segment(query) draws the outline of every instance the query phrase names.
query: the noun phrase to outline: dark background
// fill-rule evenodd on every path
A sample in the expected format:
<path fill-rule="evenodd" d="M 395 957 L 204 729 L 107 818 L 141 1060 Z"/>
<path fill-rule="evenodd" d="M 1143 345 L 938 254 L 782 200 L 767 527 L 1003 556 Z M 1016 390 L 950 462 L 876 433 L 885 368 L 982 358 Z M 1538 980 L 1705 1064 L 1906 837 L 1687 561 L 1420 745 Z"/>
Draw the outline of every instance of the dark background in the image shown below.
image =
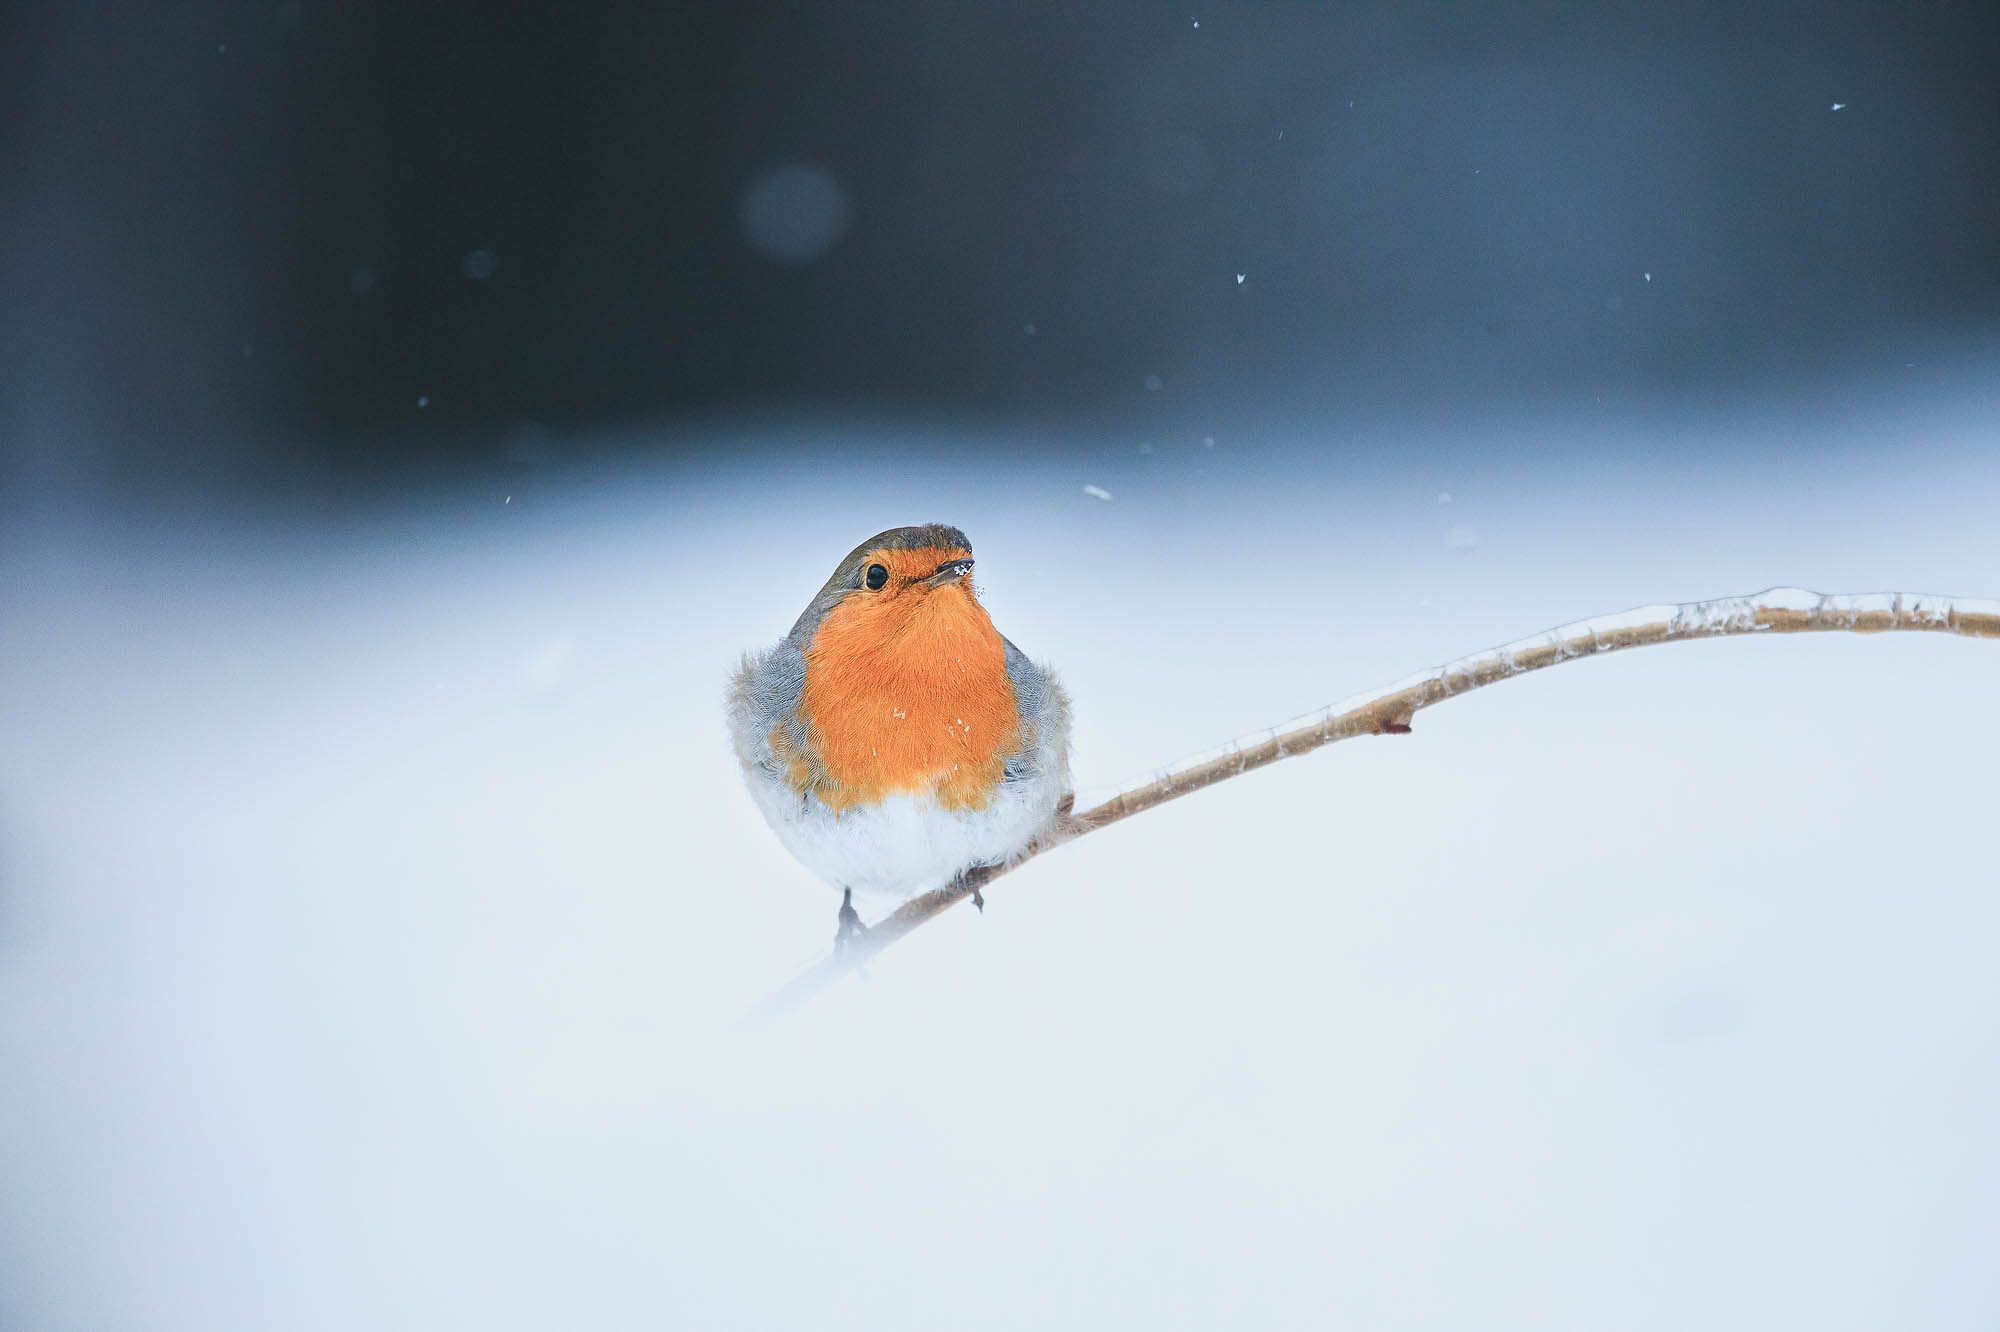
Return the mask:
<path fill-rule="evenodd" d="M 2000 311 L 2000 27 L 1995 5 L 1406 3 L 1384 5 L 440 3 L 200 2 L 17 9 L 4 32 L 4 343 L 7 473 L 21 477 L 226 478 L 488 458 L 602 430 L 651 430 L 652 448 L 676 448 L 675 423 L 736 413 L 875 413 L 1014 421 L 1156 419 L 1233 402 L 1300 414 L 1540 395 L 1695 401 L 1727 394 L 1809 392 L 1828 378 L 1886 371 L 1993 328 Z"/>

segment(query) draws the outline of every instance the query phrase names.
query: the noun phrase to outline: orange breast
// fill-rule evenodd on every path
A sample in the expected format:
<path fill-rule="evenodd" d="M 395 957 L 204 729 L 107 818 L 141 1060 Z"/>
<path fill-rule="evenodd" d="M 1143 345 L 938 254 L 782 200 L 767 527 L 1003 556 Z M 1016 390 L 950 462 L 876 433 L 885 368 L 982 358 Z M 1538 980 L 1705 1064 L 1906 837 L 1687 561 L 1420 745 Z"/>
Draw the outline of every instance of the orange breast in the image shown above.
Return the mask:
<path fill-rule="evenodd" d="M 1000 636 L 965 583 L 933 589 L 908 588 L 888 597 L 852 596 L 827 614 L 806 653 L 807 671 L 799 710 L 818 763 L 794 765 L 795 780 L 835 809 L 876 802 L 893 793 L 931 793 L 943 809 L 982 809 L 1001 780 L 1005 757 L 1018 746 L 1019 721 Z"/>

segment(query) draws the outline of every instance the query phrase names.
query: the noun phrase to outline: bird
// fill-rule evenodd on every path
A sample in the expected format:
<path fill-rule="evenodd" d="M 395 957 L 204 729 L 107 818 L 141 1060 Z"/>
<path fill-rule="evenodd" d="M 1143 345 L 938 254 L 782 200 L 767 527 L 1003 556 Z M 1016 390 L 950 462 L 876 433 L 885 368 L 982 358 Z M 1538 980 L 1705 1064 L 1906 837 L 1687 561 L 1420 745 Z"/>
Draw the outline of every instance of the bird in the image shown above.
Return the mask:
<path fill-rule="evenodd" d="M 971 543 L 957 527 L 931 524 L 884 530 L 855 547 L 839 564 L 790 629 L 772 648 L 746 655 L 729 680 L 727 710 L 732 745 L 754 800 L 779 838 L 798 860 L 843 893 L 833 942 L 837 954 L 865 934 L 853 896 L 904 899 L 953 881 L 976 867 L 1002 864 L 1066 833 L 1072 799 L 1069 770 L 1070 703 L 1059 680 L 998 632 L 975 593 Z"/>

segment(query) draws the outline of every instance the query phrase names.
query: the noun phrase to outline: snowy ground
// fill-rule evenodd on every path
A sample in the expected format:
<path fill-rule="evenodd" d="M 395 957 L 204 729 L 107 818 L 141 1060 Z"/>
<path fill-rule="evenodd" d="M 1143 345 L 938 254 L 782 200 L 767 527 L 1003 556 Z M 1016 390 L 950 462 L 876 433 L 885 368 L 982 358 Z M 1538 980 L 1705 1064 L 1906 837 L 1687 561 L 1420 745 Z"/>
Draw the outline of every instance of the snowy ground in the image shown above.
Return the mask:
<path fill-rule="evenodd" d="M 1096 788 L 1460 654 L 1598 612 L 1774 586 L 2000 597 L 2000 454 L 1987 390 L 1954 406 L 1888 397 L 1822 417 L 1640 421 L 1588 416 L 1071 440 L 1068 461 L 1020 461 L 1022 441 L 996 434 L 976 465 L 912 427 L 719 431 L 712 461 L 522 467 L 342 518 L 20 523 L 0 543 L 0 1324 L 10 1328 L 1297 1327 L 1974 1328 L 2000 1321 L 2000 985 L 1994 820 L 2000 644 L 1916 635 L 1725 640 L 1569 664 L 1421 714 L 1415 736 L 1358 741 L 1255 774 L 1062 849 L 994 886 L 985 917 L 956 909 L 790 1020 L 759 1026 L 742 1014 L 827 944 L 836 903 L 762 827 L 729 759 L 718 698 L 737 653 L 780 635 L 841 553 L 882 526 L 940 519 L 969 531 L 995 622 L 1064 675 L 1076 702 L 1078 780 Z"/>

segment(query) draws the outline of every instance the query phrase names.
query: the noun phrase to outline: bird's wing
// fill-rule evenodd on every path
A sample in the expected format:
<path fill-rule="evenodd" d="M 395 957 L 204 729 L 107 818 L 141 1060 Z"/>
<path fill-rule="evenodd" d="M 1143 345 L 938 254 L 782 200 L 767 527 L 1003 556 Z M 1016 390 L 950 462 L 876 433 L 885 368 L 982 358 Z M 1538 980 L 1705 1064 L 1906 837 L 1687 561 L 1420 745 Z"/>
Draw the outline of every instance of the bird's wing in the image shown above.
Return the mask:
<path fill-rule="evenodd" d="M 1005 760 L 1005 781 L 1055 779 L 1060 791 L 1068 791 L 1068 752 L 1070 733 L 1070 713 L 1068 695 L 1052 672 L 1034 661 L 1003 636 L 1006 670 L 1011 682 L 1022 724 L 1020 748 Z"/>
<path fill-rule="evenodd" d="M 746 656 L 732 676 L 728 696 L 728 717 L 732 741 L 740 762 L 748 769 L 760 769 L 776 779 L 787 776 L 793 758 L 804 750 L 805 738 L 796 716 L 805 677 L 805 654 L 787 639 L 767 651 Z"/>

